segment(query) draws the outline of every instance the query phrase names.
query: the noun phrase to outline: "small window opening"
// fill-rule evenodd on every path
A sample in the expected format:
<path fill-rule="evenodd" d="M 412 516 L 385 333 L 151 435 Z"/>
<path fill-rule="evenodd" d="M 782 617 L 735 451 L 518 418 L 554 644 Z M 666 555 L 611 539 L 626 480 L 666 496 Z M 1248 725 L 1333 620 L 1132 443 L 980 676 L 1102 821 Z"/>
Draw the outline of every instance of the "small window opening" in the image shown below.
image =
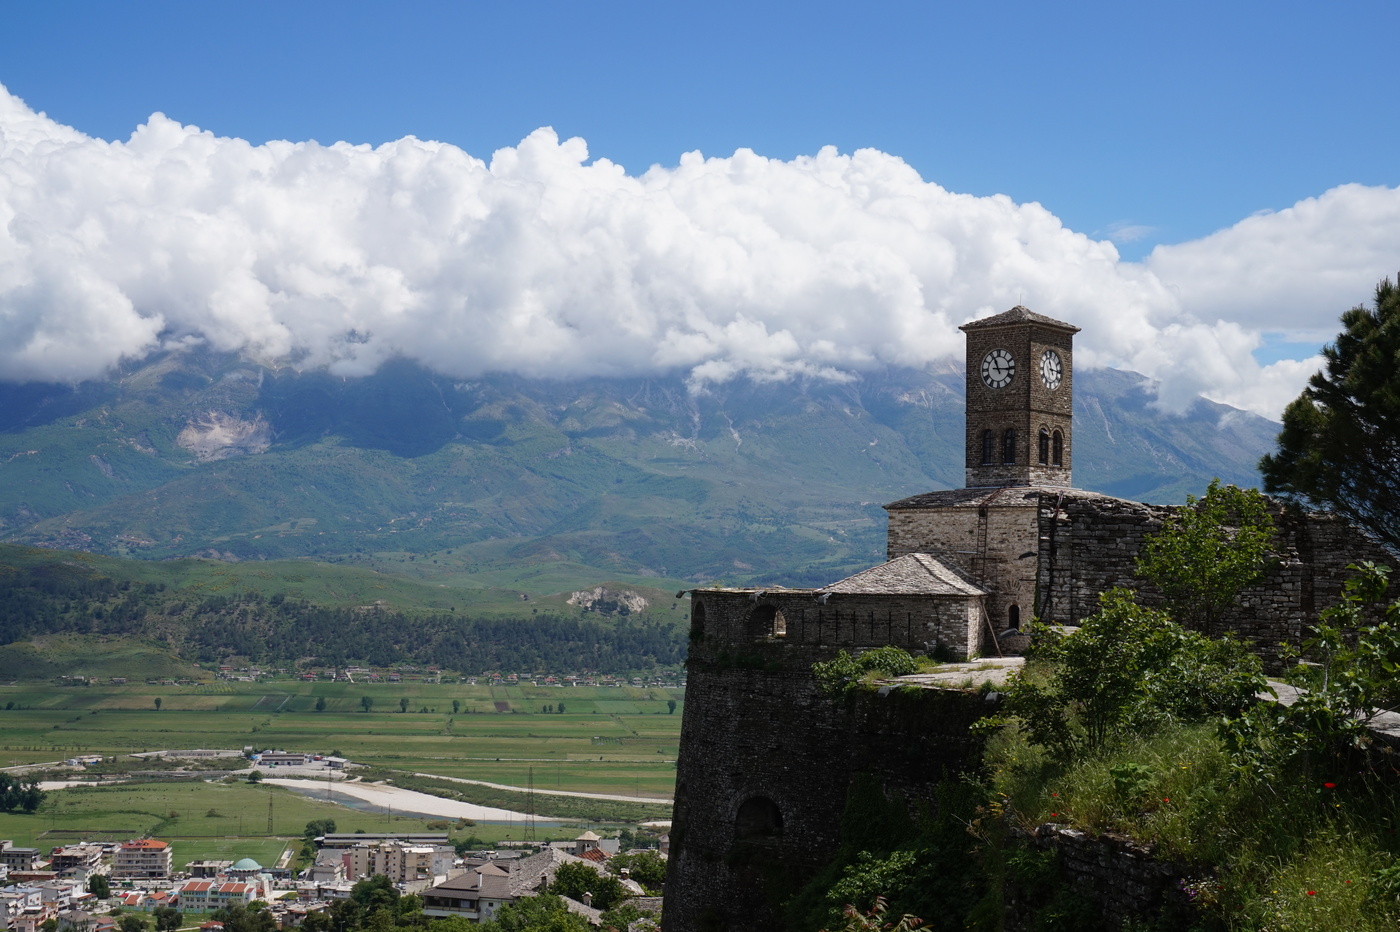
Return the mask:
<path fill-rule="evenodd" d="M 989 430 L 984 430 L 982 437 L 982 456 L 981 461 L 983 465 L 990 465 L 995 463 L 995 436 L 993 431 Z"/>
<path fill-rule="evenodd" d="M 1064 449 L 1063 437 L 1060 431 L 1056 430 L 1053 434 L 1052 440 L 1053 452 L 1053 466 L 1064 466 Z"/>
<path fill-rule="evenodd" d="M 750 624 L 753 634 L 758 637 L 784 637 L 787 633 L 785 615 L 773 605 L 762 605 L 755 609 L 750 616 Z"/>
<path fill-rule="evenodd" d="M 1019 630 L 1020 626 L 1020 610 L 1018 605 L 1012 604 L 1008 610 L 1008 628 Z"/>
<path fill-rule="evenodd" d="M 1002 464 L 1007 465 L 1012 465 L 1016 463 L 1016 430 L 1008 427 L 1003 436 Z"/>
<path fill-rule="evenodd" d="M 783 834 L 783 815 L 775 802 L 768 798 L 760 796 L 748 799 L 739 807 L 735 822 L 735 838 L 739 840 L 776 842 Z"/>
<path fill-rule="evenodd" d="M 1050 461 L 1050 455 L 1051 439 L 1049 431 L 1042 427 L 1039 432 L 1038 441 L 1038 461 L 1039 465 L 1048 465 Z"/>

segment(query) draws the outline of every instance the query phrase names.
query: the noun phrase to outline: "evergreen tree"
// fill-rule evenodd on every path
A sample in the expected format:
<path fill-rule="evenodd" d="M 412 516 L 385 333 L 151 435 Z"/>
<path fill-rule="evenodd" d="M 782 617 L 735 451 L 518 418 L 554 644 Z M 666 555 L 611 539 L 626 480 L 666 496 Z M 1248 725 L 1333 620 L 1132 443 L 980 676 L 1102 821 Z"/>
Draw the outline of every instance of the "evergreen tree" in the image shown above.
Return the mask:
<path fill-rule="evenodd" d="M 1285 409 L 1277 451 L 1262 458 L 1260 465 L 1265 490 L 1292 500 L 1324 506 L 1358 524 L 1393 546 L 1400 546 L 1400 424 L 1400 289 L 1387 278 L 1376 287 L 1374 308 L 1356 306 L 1342 315 L 1343 328 L 1335 343 L 1323 348 L 1324 368 L 1312 376 L 1306 390 Z"/>

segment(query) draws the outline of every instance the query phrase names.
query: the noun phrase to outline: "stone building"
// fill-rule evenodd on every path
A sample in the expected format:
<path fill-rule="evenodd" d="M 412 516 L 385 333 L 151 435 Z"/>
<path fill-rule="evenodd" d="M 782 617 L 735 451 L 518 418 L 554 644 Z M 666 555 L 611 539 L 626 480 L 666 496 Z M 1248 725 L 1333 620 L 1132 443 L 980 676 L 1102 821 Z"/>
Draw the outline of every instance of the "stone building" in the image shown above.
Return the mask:
<path fill-rule="evenodd" d="M 682 729 L 664 923 L 667 932 L 779 929 L 775 903 L 814 874 L 840 843 L 839 823 L 849 791 L 862 774 L 874 779 L 884 793 L 932 801 L 938 775 L 960 769 L 977 751 L 967 727 L 989 708 L 981 696 L 954 690 L 893 691 L 844 708 L 818 695 L 810 666 L 838 652 L 892 645 L 953 660 L 1002 653 L 1031 619 L 1073 625 L 1097 610 L 1099 593 L 1115 586 L 1134 587 L 1148 603 L 1159 597 L 1136 573 L 1136 556 L 1147 537 L 1171 510 L 1073 488 L 1073 326 L 1018 307 L 967 325 L 966 487 L 919 494 L 888 504 L 887 562 L 821 588 L 705 588 L 692 590 L 688 693 Z M 1332 516 L 1273 506 L 1277 535 L 1265 580 L 1243 594 L 1227 622 L 1272 664 L 1280 641 L 1298 645 L 1307 624 L 1340 596 L 1347 564 L 1363 559 L 1394 563 L 1395 556 L 1368 535 Z"/>

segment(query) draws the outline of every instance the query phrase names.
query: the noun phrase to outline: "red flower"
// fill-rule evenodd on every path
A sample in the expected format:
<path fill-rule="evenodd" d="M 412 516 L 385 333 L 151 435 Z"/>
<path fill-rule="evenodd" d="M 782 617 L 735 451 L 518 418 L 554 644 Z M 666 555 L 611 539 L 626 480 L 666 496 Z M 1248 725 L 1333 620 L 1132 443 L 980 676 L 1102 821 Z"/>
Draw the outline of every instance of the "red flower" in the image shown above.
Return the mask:
<path fill-rule="evenodd" d="M 1327 789 L 1334 789 L 1336 786 L 1336 784 L 1331 782 L 1327 782 L 1322 785 Z"/>
<path fill-rule="evenodd" d="M 1308 896 L 1314 896 L 1316 895 L 1316 891 L 1310 890 L 1306 892 Z"/>

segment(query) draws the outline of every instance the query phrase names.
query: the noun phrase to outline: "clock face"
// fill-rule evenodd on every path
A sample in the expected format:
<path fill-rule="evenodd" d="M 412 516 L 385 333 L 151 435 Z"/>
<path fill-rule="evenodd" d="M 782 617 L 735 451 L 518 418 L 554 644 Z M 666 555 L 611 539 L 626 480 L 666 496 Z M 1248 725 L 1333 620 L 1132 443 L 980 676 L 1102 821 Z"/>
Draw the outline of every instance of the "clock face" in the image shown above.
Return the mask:
<path fill-rule="evenodd" d="M 1004 349 L 994 349 L 986 355 L 981 365 L 981 374 L 984 382 L 989 388 L 1000 389 L 1011 383 L 1015 373 L 1015 362 L 1010 352 Z"/>
<path fill-rule="evenodd" d="M 1043 382 L 1048 389 L 1053 390 L 1057 389 L 1061 383 L 1063 376 L 1063 366 L 1061 358 L 1055 350 L 1048 349 L 1043 352 L 1040 360 L 1039 371 Z"/>

